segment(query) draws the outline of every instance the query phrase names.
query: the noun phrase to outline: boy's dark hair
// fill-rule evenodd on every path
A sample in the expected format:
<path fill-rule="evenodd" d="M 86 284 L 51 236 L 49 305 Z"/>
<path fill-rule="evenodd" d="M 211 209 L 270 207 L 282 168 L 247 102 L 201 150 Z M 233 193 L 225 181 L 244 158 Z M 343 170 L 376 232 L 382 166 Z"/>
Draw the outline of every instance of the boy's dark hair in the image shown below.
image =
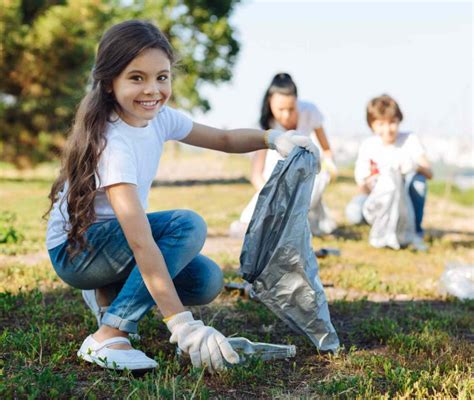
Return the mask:
<path fill-rule="evenodd" d="M 297 88 L 291 76 L 287 73 L 277 73 L 273 78 L 263 97 L 260 118 L 259 122 L 262 129 L 269 129 L 272 121 L 274 117 L 271 111 L 270 106 L 270 97 L 276 93 L 288 96 L 293 96 L 297 97 Z"/>
<path fill-rule="evenodd" d="M 366 117 L 370 128 L 375 120 L 392 120 L 397 119 L 400 123 L 403 119 L 403 115 L 401 111 L 397 102 L 393 98 L 386 94 L 383 94 L 370 100 L 367 106 L 367 113 Z"/>

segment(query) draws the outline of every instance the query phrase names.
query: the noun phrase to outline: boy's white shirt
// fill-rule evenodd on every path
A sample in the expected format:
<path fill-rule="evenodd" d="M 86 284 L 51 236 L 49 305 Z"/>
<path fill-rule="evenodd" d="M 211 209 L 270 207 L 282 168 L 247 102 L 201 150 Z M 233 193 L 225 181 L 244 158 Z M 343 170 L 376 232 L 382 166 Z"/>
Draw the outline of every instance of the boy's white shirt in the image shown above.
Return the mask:
<path fill-rule="evenodd" d="M 130 183 L 136 185 L 140 203 L 145 211 L 148 206 L 148 196 L 153 180 L 156 175 L 163 148 L 164 142 L 168 140 L 182 140 L 189 134 L 192 128 L 193 121 L 178 111 L 165 106 L 146 127 L 133 127 L 120 120 L 108 123 L 107 132 L 107 144 L 100 158 L 98 168 L 98 176 L 96 176 L 96 186 L 98 190 L 94 202 L 97 223 L 116 217 L 105 193 L 105 187 L 120 183 Z M 59 206 L 65 190 L 60 193 L 58 201 L 54 205 L 49 218 L 46 239 L 46 248 L 51 249 L 63 243 L 67 238 L 68 221 L 67 206 L 66 201 L 62 203 L 62 215 Z"/>
<path fill-rule="evenodd" d="M 402 173 L 415 172 L 417 164 L 421 158 L 425 155 L 425 151 L 420 141 L 416 135 L 408 132 L 399 132 L 394 144 L 386 145 L 383 143 L 381 137 L 375 134 L 365 139 L 362 143 L 359 149 L 354 172 L 356 183 L 362 186 L 367 178 L 371 175 L 371 160 L 375 163 L 378 170 L 382 172 L 386 169 L 402 170 Z"/>
<path fill-rule="evenodd" d="M 297 130 L 299 134 L 310 136 L 322 154 L 319 143 L 314 134 L 314 130 L 321 127 L 324 119 L 322 114 L 314 103 L 298 100 L 297 101 L 298 113 Z M 276 150 L 269 150 L 266 154 L 263 176 L 266 181 L 268 180 L 277 162 L 283 159 Z M 287 131 L 279 123 L 275 122 L 271 125 L 272 129 Z"/>

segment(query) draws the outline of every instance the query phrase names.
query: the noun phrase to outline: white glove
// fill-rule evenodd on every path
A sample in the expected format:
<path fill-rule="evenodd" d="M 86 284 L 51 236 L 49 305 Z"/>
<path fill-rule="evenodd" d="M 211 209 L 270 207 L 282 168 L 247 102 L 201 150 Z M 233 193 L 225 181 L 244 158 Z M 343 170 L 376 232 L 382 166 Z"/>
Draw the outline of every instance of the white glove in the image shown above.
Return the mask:
<path fill-rule="evenodd" d="M 225 336 L 212 327 L 206 326 L 199 320 L 194 320 L 191 312 L 185 311 L 176 315 L 165 323 L 171 333 L 170 342 L 177 343 L 179 348 L 184 352 L 189 354 L 193 367 L 198 367 L 207 366 L 209 372 L 212 372 L 225 369 L 224 358 L 228 363 L 235 364 L 239 363 L 239 356 L 233 349 Z"/>
<path fill-rule="evenodd" d="M 337 177 L 338 173 L 338 170 L 336 164 L 335 164 L 333 159 L 328 157 L 323 159 L 323 169 L 327 170 L 332 178 L 333 178 Z"/>
<path fill-rule="evenodd" d="M 307 149 L 305 150 L 312 152 L 319 160 L 319 151 L 315 145 L 308 136 L 300 135 L 296 130 L 291 130 L 284 132 L 272 129 L 269 133 L 268 138 L 268 147 L 271 149 L 276 149 L 281 156 L 285 158 L 289 155 L 295 146 L 297 146 Z"/>

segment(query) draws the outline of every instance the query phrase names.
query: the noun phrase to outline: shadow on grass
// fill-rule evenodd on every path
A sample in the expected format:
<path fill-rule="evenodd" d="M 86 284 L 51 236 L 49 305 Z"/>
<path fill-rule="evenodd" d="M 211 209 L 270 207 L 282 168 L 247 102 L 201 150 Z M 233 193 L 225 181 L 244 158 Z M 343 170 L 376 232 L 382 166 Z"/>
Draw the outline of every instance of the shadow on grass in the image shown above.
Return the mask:
<path fill-rule="evenodd" d="M 464 240 L 466 241 L 460 240 L 462 241 L 454 241 L 451 243 L 451 247 L 454 249 L 464 248 L 467 249 L 474 249 L 474 240 Z"/>
<path fill-rule="evenodd" d="M 449 242 L 449 246 L 455 249 L 474 249 L 474 231 L 465 231 L 445 229 L 446 230 L 438 229 L 428 229 L 426 232 L 429 239 L 432 243 L 434 240 L 438 240 L 448 235 L 458 235 L 466 237 L 462 239 L 458 238 L 456 239 L 450 238 Z"/>
<path fill-rule="evenodd" d="M 369 229 L 368 225 L 362 224 L 358 225 L 340 224 L 332 233 L 332 235 L 346 240 L 352 240 L 357 241 L 361 240 L 366 234 L 365 232 Z"/>
<path fill-rule="evenodd" d="M 225 185 L 242 184 L 246 184 L 250 183 L 248 179 L 242 176 L 243 177 L 231 178 L 221 178 L 199 179 L 175 180 L 166 181 L 168 180 L 156 180 L 152 182 L 152 187 L 183 187 L 194 186 L 217 185 Z"/>
<path fill-rule="evenodd" d="M 465 231 L 449 229 L 444 229 L 432 228 L 426 230 L 426 234 L 434 238 L 442 238 L 442 237 L 447 235 L 454 234 L 462 235 L 474 237 L 474 231 Z"/>
<path fill-rule="evenodd" d="M 342 183 L 347 183 L 354 184 L 354 178 L 352 175 L 348 175 L 344 174 L 342 175 L 338 175 L 336 181 L 333 183 L 337 184 Z"/>

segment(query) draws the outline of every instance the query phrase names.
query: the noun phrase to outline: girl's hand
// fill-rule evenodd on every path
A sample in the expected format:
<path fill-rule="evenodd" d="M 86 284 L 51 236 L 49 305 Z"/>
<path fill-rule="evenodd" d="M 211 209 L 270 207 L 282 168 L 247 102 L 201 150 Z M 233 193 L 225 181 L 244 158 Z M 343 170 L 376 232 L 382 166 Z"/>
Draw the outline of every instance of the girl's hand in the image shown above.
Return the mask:
<path fill-rule="evenodd" d="M 199 320 L 194 320 L 191 312 L 187 311 L 175 315 L 165 323 L 172 334 L 170 340 L 171 343 L 177 343 L 180 349 L 186 353 L 189 354 L 193 367 L 201 367 L 206 366 L 211 373 L 225 369 L 224 358 L 228 363 L 235 364 L 239 363 L 239 356 L 233 349 L 225 336 L 212 327 L 206 326 Z"/>
<path fill-rule="evenodd" d="M 293 130 L 288 131 L 284 132 L 276 130 L 270 130 L 268 134 L 268 148 L 277 150 L 280 155 L 285 158 L 289 155 L 295 146 L 298 146 L 304 148 L 314 154 L 319 159 L 319 152 L 317 148 L 308 136 L 299 135 L 297 131 Z"/>

